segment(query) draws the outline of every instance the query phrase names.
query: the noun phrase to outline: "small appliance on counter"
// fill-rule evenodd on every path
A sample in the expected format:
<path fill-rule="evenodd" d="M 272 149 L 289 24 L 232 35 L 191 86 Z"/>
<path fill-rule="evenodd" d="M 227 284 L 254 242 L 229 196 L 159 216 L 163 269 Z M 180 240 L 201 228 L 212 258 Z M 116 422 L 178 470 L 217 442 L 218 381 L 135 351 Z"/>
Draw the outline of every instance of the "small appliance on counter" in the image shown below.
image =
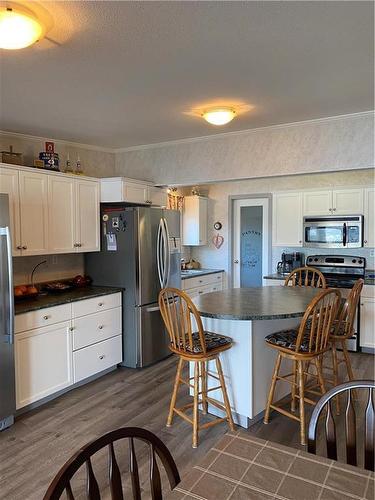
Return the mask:
<path fill-rule="evenodd" d="M 281 256 L 281 261 L 277 265 L 277 274 L 283 274 L 287 275 L 292 271 L 297 268 L 303 266 L 303 254 L 299 252 L 289 253 L 285 253 L 283 252 Z"/>

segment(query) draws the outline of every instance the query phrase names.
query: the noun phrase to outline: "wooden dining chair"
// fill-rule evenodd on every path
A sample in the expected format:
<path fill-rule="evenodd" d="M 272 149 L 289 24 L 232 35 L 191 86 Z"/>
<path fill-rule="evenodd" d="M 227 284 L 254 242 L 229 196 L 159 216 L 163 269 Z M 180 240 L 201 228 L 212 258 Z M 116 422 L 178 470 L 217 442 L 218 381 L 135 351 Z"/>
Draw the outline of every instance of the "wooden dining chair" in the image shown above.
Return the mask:
<path fill-rule="evenodd" d="M 171 490 L 180 482 L 179 472 L 173 458 L 168 449 L 160 439 L 150 431 L 135 427 L 125 427 L 110 432 L 89 443 L 78 450 L 63 466 L 56 475 L 44 496 L 43 500 L 59 500 L 65 491 L 67 500 L 75 500 L 71 482 L 77 472 L 84 464 L 86 468 L 86 499 L 91 500 L 98 500 L 102 498 L 97 478 L 95 476 L 91 460 L 94 455 L 104 448 L 108 448 L 108 474 L 111 500 L 124 500 L 123 488 L 120 467 L 114 451 L 114 442 L 126 439 L 129 443 L 129 469 L 131 481 L 132 495 L 133 500 L 141 500 L 141 490 L 137 460 L 134 441 L 139 440 L 147 444 L 149 448 L 149 477 L 152 500 L 163 499 L 160 473 L 156 458 L 158 457 L 165 470 Z"/>
<path fill-rule="evenodd" d="M 354 378 L 353 372 L 347 346 L 347 340 L 352 337 L 354 330 L 354 322 L 355 320 L 361 293 L 364 285 L 364 279 L 358 279 L 351 290 L 338 316 L 337 320 L 335 320 L 330 338 L 332 358 L 332 367 L 323 367 L 332 369 L 333 373 L 333 385 L 335 386 L 339 384 L 339 365 L 345 362 L 348 378 L 351 382 Z M 339 359 L 337 347 L 341 348 L 343 354 L 342 359 Z"/>
<path fill-rule="evenodd" d="M 322 272 L 315 268 L 306 266 L 307 267 L 300 267 L 293 270 L 286 278 L 284 284 L 286 286 L 302 286 L 320 288 L 326 288 L 326 281 L 324 276 Z"/>
<path fill-rule="evenodd" d="M 322 395 L 325 391 L 321 365 L 321 357 L 329 348 L 329 337 L 333 322 L 336 316 L 341 298 L 340 292 L 335 289 L 322 290 L 322 291 L 312 299 L 306 310 L 298 328 L 285 330 L 268 335 L 265 339 L 267 345 L 278 352 L 269 392 L 264 419 L 266 425 L 269 421 L 271 408 L 288 417 L 300 422 L 300 440 L 302 445 L 306 445 L 305 412 L 304 402 L 315 405 L 315 402 L 305 396 L 305 392 L 317 393 L 317 391 L 306 387 L 307 368 L 313 362 L 316 369 L 316 378 Z M 276 385 L 280 381 L 285 381 L 291 384 L 291 412 L 273 403 Z M 283 376 L 279 375 L 282 360 L 291 360 L 293 364 L 293 372 Z M 295 415 L 297 398 L 299 401 L 299 416 Z"/>
<path fill-rule="evenodd" d="M 374 460 L 375 420 L 374 397 L 375 381 L 371 380 L 358 380 L 345 383 L 332 388 L 318 401 L 312 413 L 309 426 L 308 435 L 308 451 L 316 455 L 317 443 L 317 437 L 318 421 L 324 409 L 325 411 L 325 422 L 324 429 L 326 445 L 326 453 L 328 458 L 337 460 L 338 456 L 337 444 L 345 439 L 346 451 L 346 463 L 357 467 L 360 445 L 363 445 L 363 451 L 364 455 L 363 464 L 364 468 L 369 470 L 374 471 Z M 340 428 L 336 424 L 332 408 L 332 401 L 339 395 L 343 395 L 344 393 L 347 397 L 345 416 L 345 431 L 343 436 L 339 435 L 336 428 Z M 359 418 L 359 413 L 358 404 L 356 410 L 353 400 L 353 391 L 359 392 L 367 394 L 364 410 Z M 357 437 L 360 433 L 358 429 L 361 431 L 363 443 L 358 442 Z"/>
<path fill-rule="evenodd" d="M 170 338 L 169 349 L 180 358 L 179 359 L 167 422 L 167 426 L 171 426 L 175 413 L 191 424 L 193 428 L 192 445 L 195 449 L 198 445 L 198 434 L 200 430 L 210 427 L 224 421 L 228 422 L 230 429 L 235 430 L 228 396 L 220 359 L 220 353 L 232 348 L 232 339 L 228 337 L 204 330 L 200 314 L 189 296 L 181 290 L 173 288 L 164 288 L 159 295 L 159 303 L 160 311 Z M 216 419 L 203 424 L 199 424 L 199 416 L 198 409 L 201 404 L 203 413 L 207 413 L 209 403 L 225 412 L 225 417 Z M 193 390 L 193 402 L 179 408 L 176 405 L 177 395 L 181 383 L 186 385 Z M 183 369 L 186 362 L 194 364 L 194 375 L 185 380 L 182 376 Z M 224 404 L 208 396 L 208 392 L 221 390 Z M 208 371 L 208 361 L 215 361 L 217 375 Z M 208 377 L 214 378 L 217 382 L 214 387 L 208 388 Z M 184 411 L 193 407 L 193 415 L 191 419 Z"/>

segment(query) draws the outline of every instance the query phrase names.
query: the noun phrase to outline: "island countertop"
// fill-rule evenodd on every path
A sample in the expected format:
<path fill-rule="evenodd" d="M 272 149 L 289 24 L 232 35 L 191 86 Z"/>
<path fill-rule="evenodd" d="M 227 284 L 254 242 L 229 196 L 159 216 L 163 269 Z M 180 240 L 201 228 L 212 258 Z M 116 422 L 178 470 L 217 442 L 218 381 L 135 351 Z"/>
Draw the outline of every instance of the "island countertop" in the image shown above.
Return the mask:
<path fill-rule="evenodd" d="M 194 302 L 202 317 L 228 320 L 235 320 L 246 321 L 282 319 L 302 317 L 308 305 L 313 298 L 323 290 L 307 287 L 277 287 L 263 286 L 265 287 L 247 288 L 236 288 L 215 292 L 207 293 L 195 299 Z"/>

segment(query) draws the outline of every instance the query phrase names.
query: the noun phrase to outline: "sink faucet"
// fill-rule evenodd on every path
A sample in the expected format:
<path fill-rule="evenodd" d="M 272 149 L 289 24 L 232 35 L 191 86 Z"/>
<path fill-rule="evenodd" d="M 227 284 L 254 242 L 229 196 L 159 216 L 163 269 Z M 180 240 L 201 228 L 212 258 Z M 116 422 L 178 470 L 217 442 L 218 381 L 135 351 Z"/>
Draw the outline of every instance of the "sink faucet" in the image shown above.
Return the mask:
<path fill-rule="evenodd" d="M 46 263 L 47 261 L 48 260 L 43 260 L 34 267 L 31 273 L 31 277 L 30 282 L 33 287 L 34 285 L 34 276 L 35 272 L 40 265 L 41 267 L 41 265 Z"/>

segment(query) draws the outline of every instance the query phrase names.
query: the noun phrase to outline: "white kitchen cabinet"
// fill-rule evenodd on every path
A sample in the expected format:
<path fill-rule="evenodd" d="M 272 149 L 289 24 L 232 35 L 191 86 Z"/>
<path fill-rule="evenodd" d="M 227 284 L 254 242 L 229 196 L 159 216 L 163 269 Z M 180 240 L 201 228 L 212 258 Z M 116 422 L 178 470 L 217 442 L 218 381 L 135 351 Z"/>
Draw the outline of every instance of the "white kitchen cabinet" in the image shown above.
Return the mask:
<path fill-rule="evenodd" d="M 359 215 L 363 213 L 363 189 L 359 188 L 354 189 L 342 189 L 311 191 L 307 191 L 303 192 L 303 215 L 306 216 L 333 215 Z"/>
<path fill-rule="evenodd" d="M 263 278 L 263 286 L 283 286 L 285 280 L 283 279 L 271 279 Z"/>
<path fill-rule="evenodd" d="M 332 192 L 329 190 L 322 191 L 309 191 L 303 193 L 303 215 L 306 216 L 327 215 L 331 215 L 332 201 Z"/>
<path fill-rule="evenodd" d="M 197 297 L 205 293 L 220 291 L 223 289 L 223 272 L 199 276 L 194 276 L 190 278 L 186 278 L 182 280 L 182 289 L 192 298 Z"/>
<path fill-rule="evenodd" d="M 10 168 L 0 167 L 0 193 L 8 194 L 9 198 L 9 210 L 11 231 L 13 252 L 13 256 L 21 255 L 21 245 L 20 218 L 19 191 L 19 175 L 18 171 Z"/>
<path fill-rule="evenodd" d="M 201 246 L 207 244 L 208 204 L 208 198 L 197 196 L 187 196 L 184 200 L 184 207 L 182 221 L 183 233 L 183 239 L 182 244 L 186 246 Z"/>
<path fill-rule="evenodd" d="M 163 188 L 155 187 L 151 182 L 121 177 L 113 177 L 111 178 L 103 178 L 100 180 L 101 188 L 101 202 L 124 202 L 144 205 L 167 206 L 167 191 Z"/>
<path fill-rule="evenodd" d="M 297 247 L 302 246 L 302 232 L 303 228 L 302 213 L 302 193 L 296 192 L 289 192 L 281 193 L 282 192 L 273 194 L 273 246 L 288 246 Z"/>
<path fill-rule="evenodd" d="M 360 322 L 360 346 L 366 348 L 370 348 L 375 349 L 375 297 L 361 297 Z"/>
<path fill-rule="evenodd" d="M 20 220 L 22 245 L 22 255 L 42 255 L 48 253 L 48 180 L 48 176 L 42 173 L 38 173 L 25 171 L 19 171 Z"/>
<path fill-rule="evenodd" d="M 21 408 L 59 391 L 73 384 L 72 355 L 70 321 L 60 323 L 24 332 L 15 335 L 15 356 L 16 378 L 16 409 Z"/>
<path fill-rule="evenodd" d="M 90 252 L 100 250 L 100 240 L 99 207 L 100 203 L 99 196 L 99 186 L 96 181 L 84 180 L 77 180 L 75 185 L 76 197 L 75 207 L 76 215 L 76 237 L 77 251 L 82 252 Z"/>
<path fill-rule="evenodd" d="M 69 177 L 57 176 L 50 175 L 48 178 L 49 187 L 48 185 L 49 225 L 49 248 L 52 253 L 70 253 L 76 251 L 76 224 L 75 220 L 76 216 L 75 209 L 76 202 L 75 189 L 75 180 Z"/>
<path fill-rule="evenodd" d="M 74 351 L 102 341 L 121 334 L 122 326 L 122 307 L 115 308 L 86 316 L 75 318 L 72 323 L 73 339 L 73 349 Z"/>
<path fill-rule="evenodd" d="M 375 192 L 375 188 L 368 188 L 364 190 L 364 246 L 367 247 L 374 248 L 375 246 Z"/>

